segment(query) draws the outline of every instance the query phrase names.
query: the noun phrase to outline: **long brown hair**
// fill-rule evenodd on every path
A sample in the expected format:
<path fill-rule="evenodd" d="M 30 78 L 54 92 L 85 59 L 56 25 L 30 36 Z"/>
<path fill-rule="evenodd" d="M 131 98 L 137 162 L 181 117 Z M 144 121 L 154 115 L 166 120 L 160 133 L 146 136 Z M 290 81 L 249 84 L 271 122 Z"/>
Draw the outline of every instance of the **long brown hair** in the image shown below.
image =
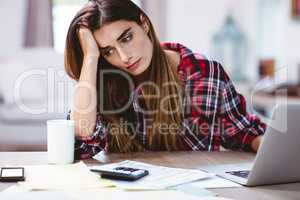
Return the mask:
<path fill-rule="evenodd" d="M 152 24 L 148 16 L 137 6 L 131 0 L 93 0 L 87 5 L 95 8 L 93 13 L 88 19 L 88 27 L 93 31 L 100 28 L 106 23 L 121 20 L 133 21 L 142 26 L 141 16 L 144 17 L 149 27 L 148 35 L 153 45 L 153 52 L 151 64 L 149 65 L 150 75 L 149 80 L 158 86 L 160 94 L 159 99 L 147 98 L 147 96 L 156 95 L 156 90 L 152 87 L 148 85 L 143 86 L 141 90 L 144 96 L 144 109 L 148 111 L 157 111 L 153 113 L 146 116 L 151 124 L 146 128 L 147 142 L 147 148 L 153 150 L 178 150 L 182 144 L 178 132 L 179 129 L 173 127 L 166 132 L 161 129 L 160 125 L 180 125 L 182 121 L 181 94 L 180 82 L 177 75 L 176 68 L 172 62 L 167 56 L 157 37 Z M 131 151 L 143 150 L 143 147 L 138 143 L 135 130 L 119 125 L 123 122 L 134 124 L 136 117 L 132 104 L 120 113 L 108 114 L 103 111 L 108 110 L 116 110 L 121 109 L 130 99 L 132 102 L 132 95 L 128 81 L 122 75 L 114 73 L 111 74 L 107 73 L 103 76 L 103 81 L 100 80 L 100 71 L 107 69 L 118 69 L 109 63 L 102 56 L 98 63 L 98 77 L 97 81 L 98 103 L 98 108 L 104 123 L 109 130 L 110 136 L 110 151 L 126 152 Z M 84 14 L 86 9 L 82 9 L 76 15 L 72 21 L 69 28 L 66 40 L 65 59 L 65 68 L 69 76 L 78 81 L 79 79 L 83 62 L 83 54 L 77 34 L 78 24 Z M 163 101 L 165 97 L 173 97 L 168 99 Z M 172 113 L 167 113 L 163 110 L 171 111 Z M 178 83 L 174 84 L 164 85 L 167 83 Z"/>

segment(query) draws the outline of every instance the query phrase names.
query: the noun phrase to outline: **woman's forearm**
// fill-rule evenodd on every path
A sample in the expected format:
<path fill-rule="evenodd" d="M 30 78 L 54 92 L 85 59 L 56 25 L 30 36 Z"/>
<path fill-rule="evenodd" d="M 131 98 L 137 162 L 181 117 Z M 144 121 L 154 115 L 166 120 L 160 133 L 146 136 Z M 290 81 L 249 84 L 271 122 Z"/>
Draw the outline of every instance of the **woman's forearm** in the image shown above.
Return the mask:
<path fill-rule="evenodd" d="M 74 109 L 71 114 L 71 118 L 75 121 L 75 128 L 76 136 L 81 138 L 85 138 L 89 136 L 93 133 L 96 123 L 97 101 L 97 93 L 96 88 L 97 76 L 97 72 L 98 56 L 86 56 L 83 61 L 83 64 L 79 80 L 76 86 L 74 97 Z"/>

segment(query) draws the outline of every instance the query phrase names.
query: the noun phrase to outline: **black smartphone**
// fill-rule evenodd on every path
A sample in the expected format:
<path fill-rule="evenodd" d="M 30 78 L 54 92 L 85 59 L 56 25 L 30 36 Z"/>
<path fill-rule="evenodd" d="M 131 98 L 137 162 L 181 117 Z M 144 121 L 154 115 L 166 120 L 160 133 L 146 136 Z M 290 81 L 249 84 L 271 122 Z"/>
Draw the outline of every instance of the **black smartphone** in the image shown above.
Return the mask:
<path fill-rule="evenodd" d="M 0 182 L 11 182 L 24 181 L 25 179 L 25 171 L 23 167 L 2 167 L 0 173 Z"/>
<path fill-rule="evenodd" d="M 103 170 L 95 169 L 91 169 L 91 171 L 95 172 L 99 172 L 102 178 L 112 179 L 119 180 L 134 181 L 139 179 L 149 174 L 149 172 L 148 170 L 132 168 L 128 167 L 117 167 L 110 170 Z"/>

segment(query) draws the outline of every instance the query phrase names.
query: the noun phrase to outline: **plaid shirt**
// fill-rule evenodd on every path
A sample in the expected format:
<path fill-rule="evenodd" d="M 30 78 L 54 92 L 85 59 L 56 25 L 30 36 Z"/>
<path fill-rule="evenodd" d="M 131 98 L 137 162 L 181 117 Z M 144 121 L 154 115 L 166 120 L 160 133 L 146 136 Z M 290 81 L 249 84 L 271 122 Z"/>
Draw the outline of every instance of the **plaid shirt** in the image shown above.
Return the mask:
<path fill-rule="evenodd" d="M 247 113 L 245 98 L 237 92 L 228 76 L 220 63 L 206 59 L 204 56 L 193 52 L 182 45 L 175 43 L 162 43 L 163 48 L 179 52 L 181 59 L 177 70 L 179 78 L 184 84 L 184 96 L 183 100 L 184 118 L 182 124 L 182 130 L 180 136 L 184 142 L 186 148 L 181 150 L 206 151 L 219 151 L 221 146 L 228 149 L 237 150 L 251 151 L 251 142 L 258 136 L 264 134 L 267 125 L 262 122 L 254 115 Z M 102 150 L 107 151 L 108 147 L 108 131 L 101 120 L 101 116 L 97 114 L 97 121 L 94 133 L 88 139 L 84 140 L 76 139 L 75 150 L 76 159 L 88 159 Z M 138 141 L 147 149 L 147 141 L 144 126 L 144 116 L 142 112 L 139 112 L 136 99 L 134 97 L 133 105 L 137 118 L 137 122 L 136 133 Z M 138 93 L 137 89 L 134 93 Z M 68 119 L 70 118 L 68 113 Z"/>

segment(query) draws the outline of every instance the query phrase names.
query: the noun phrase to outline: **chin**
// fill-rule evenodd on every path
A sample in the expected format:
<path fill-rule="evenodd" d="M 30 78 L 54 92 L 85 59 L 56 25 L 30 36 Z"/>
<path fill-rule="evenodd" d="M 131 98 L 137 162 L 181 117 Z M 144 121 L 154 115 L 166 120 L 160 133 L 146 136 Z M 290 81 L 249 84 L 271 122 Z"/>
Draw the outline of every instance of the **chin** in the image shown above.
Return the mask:
<path fill-rule="evenodd" d="M 130 74 L 134 76 L 138 76 L 142 74 L 144 72 L 142 71 L 139 71 L 135 72 L 129 72 Z"/>
<path fill-rule="evenodd" d="M 134 71 L 128 72 L 135 76 L 141 75 L 142 74 L 146 71 L 148 70 L 149 66 L 140 66 Z"/>
<path fill-rule="evenodd" d="M 147 67 L 145 68 L 144 68 L 140 70 L 139 69 L 136 73 L 135 71 L 135 75 L 140 75 L 147 71 L 148 69 L 148 67 Z"/>

